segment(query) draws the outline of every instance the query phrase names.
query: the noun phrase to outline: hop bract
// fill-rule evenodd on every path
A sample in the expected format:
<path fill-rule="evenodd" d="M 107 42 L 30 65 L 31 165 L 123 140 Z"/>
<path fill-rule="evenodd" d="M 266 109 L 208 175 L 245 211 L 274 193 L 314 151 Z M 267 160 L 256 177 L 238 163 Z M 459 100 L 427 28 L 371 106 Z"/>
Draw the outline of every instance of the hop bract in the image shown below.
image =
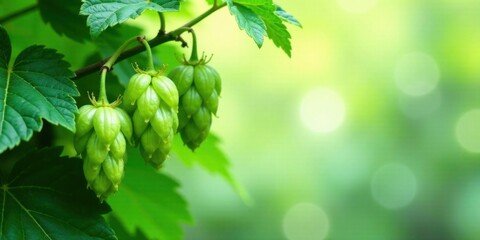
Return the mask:
<path fill-rule="evenodd" d="M 160 74 L 163 72 L 145 71 L 136 68 L 137 73 L 131 77 L 124 94 L 123 103 L 124 108 L 133 115 L 133 127 L 136 140 L 140 146 L 140 151 L 145 161 L 157 169 L 161 167 L 168 155 L 172 146 L 173 138 L 178 126 L 178 119 L 177 115 L 178 107 L 178 92 L 174 83 L 167 77 Z"/>
<path fill-rule="evenodd" d="M 87 187 L 91 188 L 102 201 L 115 192 L 116 192 L 124 174 L 124 163 L 126 147 L 126 142 L 131 140 L 132 134 L 132 128 L 131 119 L 125 111 L 117 107 L 118 101 L 111 104 L 103 102 L 97 102 L 93 96 L 89 97 L 93 105 L 86 105 L 81 107 L 76 118 L 76 131 L 74 137 L 74 145 L 77 153 L 82 154 L 84 174 L 88 184 Z"/>
<path fill-rule="evenodd" d="M 208 135 L 212 121 L 212 114 L 216 114 L 218 107 L 219 96 L 221 91 L 221 78 L 215 69 L 207 65 L 208 61 L 204 55 L 199 61 L 188 61 L 184 60 L 183 64 L 173 69 L 168 76 L 171 78 L 177 87 L 180 96 L 178 118 L 179 116 L 179 126 L 178 131 L 180 132 L 183 142 L 192 150 L 196 149 L 205 139 Z"/>

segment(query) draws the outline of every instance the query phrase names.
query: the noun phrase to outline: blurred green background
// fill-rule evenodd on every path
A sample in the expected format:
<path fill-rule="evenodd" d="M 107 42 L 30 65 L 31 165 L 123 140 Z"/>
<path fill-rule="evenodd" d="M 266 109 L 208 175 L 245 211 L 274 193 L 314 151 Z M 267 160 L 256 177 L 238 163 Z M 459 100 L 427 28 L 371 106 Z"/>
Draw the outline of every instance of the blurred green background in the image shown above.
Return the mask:
<path fill-rule="evenodd" d="M 454 239 L 467 240 L 480 239 L 480 28 L 480 2 L 472 0 L 371 0 L 297 1 L 277 0 L 279 4 L 302 23 L 303 29 L 290 26 L 293 50 L 291 59 L 267 40 L 260 51 L 244 32 L 239 31 L 234 19 L 225 8 L 194 27 L 198 35 L 199 50 L 215 56 L 210 64 L 220 72 L 224 84 L 218 117 L 213 124 L 213 132 L 222 139 L 222 147 L 231 160 L 233 175 L 245 186 L 254 202 L 247 205 L 227 183 L 197 167 L 187 168 L 175 159 L 169 160 L 163 170 L 183 184 L 180 190 L 188 201 L 195 223 L 185 226 L 185 239 L 232 240 L 303 240 L 342 239 L 349 240 Z M 38 12 L 5 26 L 16 33 L 14 54 L 35 41 L 60 50 L 76 69 L 85 64 L 85 58 L 96 51 L 92 44 L 80 44 L 58 36 L 39 20 Z M 187 12 L 179 18 L 177 13 L 166 13 L 168 29 L 177 27 L 209 7 L 202 1 L 187 1 L 181 7 Z M 154 13 L 149 13 L 128 24 L 145 27 L 147 36 L 153 37 L 157 29 Z M 182 54 L 190 51 L 177 48 L 179 43 L 170 43 L 155 49 L 161 62 L 171 63 L 175 61 L 170 50 L 176 47 Z M 31 39 L 35 32 L 44 34 L 50 30 L 50 37 Z"/>
<path fill-rule="evenodd" d="M 408 0 L 381 0 L 288 1 L 276 1 L 300 20 L 304 28 L 288 27 L 292 35 L 293 52 L 291 60 L 269 42 L 259 51 L 245 33 L 239 31 L 227 10 L 217 13 L 198 27 L 201 49 L 215 54 L 211 63 L 221 72 L 225 84 L 218 117 L 212 129 L 223 139 L 223 146 L 232 161 L 234 175 L 245 185 L 255 202 L 253 206 L 246 206 L 228 185 L 199 169 L 185 170 L 176 162 L 170 162 L 166 171 L 182 178 L 182 192 L 187 196 L 197 224 L 186 227 L 187 239 L 280 239 L 297 240 L 344 239 L 348 240 L 405 239 L 480 239 L 480 56 L 480 2 L 471 0 L 450 1 Z"/>

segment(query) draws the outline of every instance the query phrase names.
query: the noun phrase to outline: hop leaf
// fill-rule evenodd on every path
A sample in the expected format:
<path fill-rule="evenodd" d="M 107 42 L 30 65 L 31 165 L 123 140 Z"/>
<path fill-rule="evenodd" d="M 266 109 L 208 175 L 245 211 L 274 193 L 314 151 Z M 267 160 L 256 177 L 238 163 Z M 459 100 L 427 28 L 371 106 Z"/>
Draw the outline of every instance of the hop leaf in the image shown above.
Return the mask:
<path fill-rule="evenodd" d="M 180 5 L 179 0 L 151 0 L 147 1 L 143 0 L 123 0 L 119 1 L 105 0 L 85 0 L 80 9 L 80 14 L 84 15 L 88 15 L 87 24 L 90 28 L 90 33 L 92 37 L 96 37 L 108 27 L 111 27 L 123 22 L 131 18 L 133 19 L 139 16 L 144 10 L 148 9 L 160 12 L 178 11 Z"/>
<path fill-rule="evenodd" d="M 3 196 L 0 200 L 2 216 L 1 223 L 3 227 L 1 231 L 2 239 L 117 239 L 114 232 L 107 224 L 101 215 L 110 212 L 110 207 L 105 203 L 99 203 L 92 192 L 86 190 L 81 168 L 82 160 L 74 158 L 59 157 L 62 148 L 49 148 L 31 152 L 17 162 L 8 176 L 0 176 L 1 186 L 0 191 Z"/>
<path fill-rule="evenodd" d="M 30 139 L 34 131 L 40 131 L 42 127 L 42 118 L 56 125 L 60 125 L 72 131 L 75 130 L 74 114 L 77 110 L 73 96 L 79 95 L 75 85 L 69 78 L 75 76 L 69 69 L 69 64 L 63 60 L 63 56 L 54 50 L 39 46 L 32 46 L 25 49 L 17 56 L 14 63 L 10 65 L 12 47 L 6 30 L 0 26 L 0 153 L 19 144 L 21 140 L 26 140 Z"/>

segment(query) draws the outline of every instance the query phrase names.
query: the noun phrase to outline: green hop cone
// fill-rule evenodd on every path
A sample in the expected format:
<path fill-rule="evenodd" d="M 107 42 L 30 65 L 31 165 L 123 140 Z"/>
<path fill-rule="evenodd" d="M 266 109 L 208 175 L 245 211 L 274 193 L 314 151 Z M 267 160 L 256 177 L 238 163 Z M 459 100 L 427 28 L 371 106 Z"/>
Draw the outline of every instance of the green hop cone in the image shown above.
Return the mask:
<path fill-rule="evenodd" d="M 145 161 L 157 169 L 161 167 L 166 158 L 167 158 L 172 146 L 173 136 L 177 130 L 178 124 L 178 117 L 177 115 L 179 98 L 177 89 L 174 83 L 167 76 L 161 76 L 162 72 L 148 71 L 144 71 L 136 68 L 137 73 L 130 79 L 125 91 L 123 104 L 124 108 L 132 114 L 133 122 L 133 132 L 137 142 L 140 146 L 140 152 Z"/>
<path fill-rule="evenodd" d="M 103 102 L 97 102 L 92 94 L 91 101 L 93 105 L 86 105 L 81 107 L 76 117 L 76 131 L 74 137 L 74 145 L 76 150 L 82 157 L 84 161 L 83 165 L 84 173 L 87 183 L 87 187 L 92 189 L 102 201 L 110 195 L 118 190 L 118 187 L 121 182 L 124 172 L 124 166 L 126 146 L 126 141 L 131 142 L 132 134 L 133 130 L 130 117 L 125 111 L 117 107 L 119 103 L 118 100 L 111 104 Z"/>
<path fill-rule="evenodd" d="M 221 79 L 217 71 L 207 64 L 208 61 L 204 55 L 199 61 L 191 61 L 184 60 L 183 64 L 173 69 L 168 76 L 176 85 L 180 95 L 178 116 L 179 122 L 179 126 L 178 130 L 180 133 L 183 141 L 191 150 L 195 150 L 207 137 L 212 123 L 212 114 L 216 115 L 218 107 L 218 101 L 221 90 Z"/>

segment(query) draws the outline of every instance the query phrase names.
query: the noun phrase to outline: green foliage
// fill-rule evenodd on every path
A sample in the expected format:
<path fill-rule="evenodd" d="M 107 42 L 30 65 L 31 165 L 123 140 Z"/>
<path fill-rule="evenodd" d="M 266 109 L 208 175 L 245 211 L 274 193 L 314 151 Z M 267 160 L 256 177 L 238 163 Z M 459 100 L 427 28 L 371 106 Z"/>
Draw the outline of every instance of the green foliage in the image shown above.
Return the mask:
<path fill-rule="evenodd" d="M 41 16 L 45 23 L 50 23 L 52 27 L 58 34 L 63 35 L 63 34 L 72 39 L 76 41 L 82 42 L 89 38 L 89 34 L 88 29 L 85 24 L 86 17 L 78 15 L 78 10 L 81 6 L 81 2 L 77 0 L 64 0 L 60 1 L 54 0 L 38 0 L 38 4 Z M 68 21 L 64 20 L 68 18 Z"/>
<path fill-rule="evenodd" d="M 129 232 L 125 227 L 119 220 L 117 217 L 113 216 L 113 214 L 111 214 L 107 216 L 107 220 L 110 226 L 114 229 L 115 229 L 116 236 L 120 239 L 124 239 L 145 240 L 149 240 L 149 238 L 145 236 L 145 234 L 138 228 L 136 228 L 135 232 Z"/>
<path fill-rule="evenodd" d="M 213 174 L 219 175 L 232 186 L 245 203 L 250 204 L 252 200 L 251 201 L 249 194 L 245 190 L 242 185 L 237 182 L 229 170 L 230 164 L 226 154 L 220 149 L 220 139 L 213 134 L 210 133 L 200 148 L 196 149 L 194 153 L 185 147 L 179 136 L 174 139 L 174 144 L 173 151 L 176 157 L 182 161 L 186 166 L 193 166 L 194 164 L 198 164 L 209 172 Z"/>
<path fill-rule="evenodd" d="M 273 41 L 276 46 L 281 48 L 290 58 L 291 56 L 291 46 L 290 39 L 291 37 L 286 27 L 283 23 L 284 21 L 292 24 L 301 27 L 300 22 L 278 5 L 274 4 L 268 0 L 242 0 L 238 1 L 230 0 L 226 0 L 230 10 L 230 13 L 235 16 L 237 22 L 240 29 L 245 31 L 255 42 L 259 48 L 263 45 L 264 36 L 268 36 Z"/>
<path fill-rule="evenodd" d="M 122 209 L 112 213 L 124 226 L 129 233 L 133 234 L 138 229 L 142 229 L 143 233 L 149 238 L 164 239 L 182 239 L 181 223 L 190 223 L 192 220 L 185 201 L 177 192 L 179 185 L 176 181 L 164 174 L 157 173 L 152 169 L 146 167 L 139 153 L 133 149 L 129 149 L 129 160 L 127 164 L 127 173 L 121 187 L 120 191 L 108 200 L 113 209 Z"/>
<path fill-rule="evenodd" d="M 291 37 L 286 27 L 283 23 L 281 19 L 276 13 L 276 6 L 272 5 L 267 6 L 264 5 L 260 6 L 252 6 L 251 8 L 264 22 L 266 26 L 267 32 L 267 36 L 273 41 L 276 46 L 281 48 L 289 56 L 291 56 L 291 48 L 290 39 Z"/>
<path fill-rule="evenodd" d="M 263 44 L 263 39 L 266 34 L 266 28 L 265 24 L 260 17 L 256 14 L 250 9 L 242 5 L 236 4 L 229 0 L 227 2 L 229 5 L 230 13 L 235 16 L 237 23 L 241 30 L 245 30 L 248 35 L 254 40 L 258 47 L 261 47 Z"/>
<path fill-rule="evenodd" d="M 244 5 L 261 6 L 271 5 L 272 4 L 272 0 L 232 0 L 236 3 Z"/>
<path fill-rule="evenodd" d="M 279 17 L 284 21 L 299 27 L 302 27 L 301 23 L 292 15 L 284 10 L 282 7 L 276 4 L 275 5 L 276 7 L 275 14 Z"/>
<path fill-rule="evenodd" d="M 107 27 L 111 27 L 123 22 L 131 18 L 133 19 L 137 17 L 146 9 L 154 10 L 160 12 L 178 11 L 179 7 L 179 0 L 154 0 L 150 1 L 138 0 L 123 0 L 119 1 L 111 0 L 85 0 L 80 9 L 80 14 L 84 15 L 88 15 L 87 21 L 87 25 L 90 26 L 90 33 L 93 38 L 98 37 Z"/>
<path fill-rule="evenodd" d="M 33 131 L 40 131 L 42 124 L 42 118 L 54 124 L 59 124 L 74 132 L 74 114 L 77 110 L 73 96 L 77 96 L 78 92 L 74 84 L 69 78 L 73 77 L 73 73 L 69 69 L 69 64 L 62 59 L 63 56 L 52 49 L 34 45 L 23 50 L 17 57 L 14 63 L 10 65 L 11 51 L 11 44 L 6 30 L 0 26 L 0 49 L 1 53 L 0 60 L 0 152 L 13 147 L 23 140 L 28 140 L 32 135 Z"/>
<path fill-rule="evenodd" d="M 85 188 L 86 184 L 82 170 L 82 160 L 75 158 L 58 157 L 62 148 L 50 148 L 32 152 L 17 162 L 8 176 L 0 178 L 2 186 L 0 191 L 3 197 L 0 201 L 2 216 L 0 223 L 0 238 L 6 239 L 116 239 L 114 232 L 100 215 L 110 211 L 110 207 L 106 203 L 101 204 L 92 192 Z"/>

